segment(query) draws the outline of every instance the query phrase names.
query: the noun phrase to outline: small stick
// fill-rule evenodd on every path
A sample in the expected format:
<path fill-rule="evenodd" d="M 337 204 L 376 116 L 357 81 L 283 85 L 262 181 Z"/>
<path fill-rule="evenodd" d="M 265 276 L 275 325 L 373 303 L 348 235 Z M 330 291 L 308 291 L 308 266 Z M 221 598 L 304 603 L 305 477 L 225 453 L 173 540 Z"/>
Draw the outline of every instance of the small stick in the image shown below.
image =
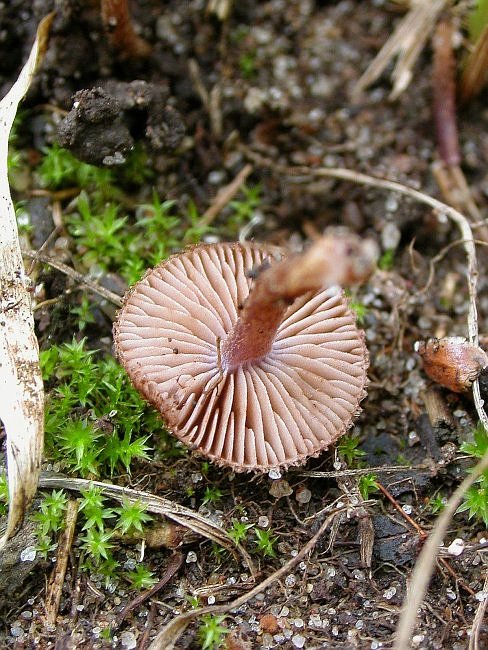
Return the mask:
<path fill-rule="evenodd" d="M 153 626 L 157 611 L 156 603 L 152 602 L 146 621 L 145 629 L 138 642 L 137 650 L 145 650 L 148 644 L 149 640 L 149 636 Z"/>
<path fill-rule="evenodd" d="M 230 183 L 219 190 L 211 205 L 207 209 L 200 219 L 197 224 L 197 228 L 210 225 L 218 215 L 234 197 L 241 188 L 253 170 L 253 166 L 250 164 L 246 164 L 239 172 L 236 176 Z"/>
<path fill-rule="evenodd" d="M 119 52 L 120 58 L 124 59 L 131 58 L 141 58 L 148 57 L 151 52 L 151 47 L 148 42 L 137 35 L 134 29 L 132 22 L 128 4 L 128 0 L 101 0 L 101 10 L 102 20 L 106 31 L 113 45 Z"/>
<path fill-rule="evenodd" d="M 55 625 L 60 603 L 68 562 L 70 549 L 73 541 L 78 511 L 78 501 L 75 499 L 70 499 L 67 503 L 65 519 L 66 525 L 59 538 L 56 562 L 47 590 L 45 607 L 46 609 L 46 625 Z"/>
<path fill-rule="evenodd" d="M 70 277 L 75 282 L 82 286 L 86 287 L 103 298 L 119 307 L 122 306 L 122 298 L 118 295 L 110 291 L 90 280 L 70 267 L 38 251 L 29 251 L 23 250 L 22 255 L 30 259 L 34 259 L 38 261 L 49 265 Z"/>
<path fill-rule="evenodd" d="M 125 606 L 121 612 L 116 616 L 115 626 L 119 627 L 130 612 L 160 591 L 172 578 L 182 566 L 184 557 L 182 553 L 177 552 L 171 558 L 164 574 L 160 581 L 158 582 L 149 589 L 140 594 Z"/>

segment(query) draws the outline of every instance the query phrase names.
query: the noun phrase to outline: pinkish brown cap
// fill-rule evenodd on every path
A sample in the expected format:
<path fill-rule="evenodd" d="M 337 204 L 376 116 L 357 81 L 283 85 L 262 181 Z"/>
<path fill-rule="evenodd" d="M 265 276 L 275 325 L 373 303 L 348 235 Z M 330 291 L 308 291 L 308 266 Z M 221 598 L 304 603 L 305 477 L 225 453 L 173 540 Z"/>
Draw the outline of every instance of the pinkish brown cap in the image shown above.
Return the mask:
<path fill-rule="evenodd" d="M 287 309 L 270 351 L 262 358 L 226 370 L 222 365 L 221 344 L 235 324 L 251 287 L 250 272 L 265 260 L 274 261 L 278 249 L 255 244 L 223 243 L 197 246 L 171 257 L 147 273 L 128 293 L 114 328 L 116 353 L 136 388 L 159 410 L 172 433 L 197 452 L 220 464 L 230 466 L 236 471 L 264 471 L 302 464 L 308 457 L 317 455 L 345 433 L 360 410 L 359 405 L 366 393 L 368 357 L 363 334 L 358 328 L 342 291 L 328 289 L 299 296 Z"/>

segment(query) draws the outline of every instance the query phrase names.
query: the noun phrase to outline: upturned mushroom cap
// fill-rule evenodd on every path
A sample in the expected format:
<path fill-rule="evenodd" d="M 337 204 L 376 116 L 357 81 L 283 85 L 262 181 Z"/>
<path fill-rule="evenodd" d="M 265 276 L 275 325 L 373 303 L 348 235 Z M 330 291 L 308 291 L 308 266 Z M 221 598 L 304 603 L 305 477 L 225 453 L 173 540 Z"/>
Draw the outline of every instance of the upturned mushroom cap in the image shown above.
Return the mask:
<path fill-rule="evenodd" d="M 288 307 L 269 353 L 259 360 L 247 362 L 229 370 L 222 367 L 220 346 L 236 322 L 250 291 L 252 270 L 268 259 L 272 264 L 277 256 L 277 249 L 255 244 L 223 243 L 197 246 L 171 257 L 149 272 L 128 292 L 114 328 L 116 353 L 135 386 L 161 413 L 169 429 L 188 446 L 219 464 L 230 466 L 236 471 L 264 471 L 302 464 L 309 456 L 316 456 L 347 431 L 359 411 L 359 403 L 364 398 L 368 357 L 363 334 L 358 328 L 342 291 L 331 289 L 308 293 L 298 298 Z"/>

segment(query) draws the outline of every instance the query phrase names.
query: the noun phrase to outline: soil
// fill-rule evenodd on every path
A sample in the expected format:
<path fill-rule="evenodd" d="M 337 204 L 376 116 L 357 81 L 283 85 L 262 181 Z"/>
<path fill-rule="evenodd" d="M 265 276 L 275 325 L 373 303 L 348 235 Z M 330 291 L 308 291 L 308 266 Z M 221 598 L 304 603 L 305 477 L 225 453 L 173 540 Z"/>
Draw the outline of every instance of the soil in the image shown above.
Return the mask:
<path fill-rule="evenodd" d="M 100 165 L 121 164 L 135 143 L 144 148 L 156 175 L 153 185 L 160 196 L 186 206 L 190 197 L 202 213 L 247 162 L 246 147 L 277 164 L 342 167 L 399 181 L 433 196 L 441 196 L 431 169 L 438 157 L 432 119 L 431 49 L 426 47 L 415 67 L 413 81 L 394 103 L 387 98 L 392 87 L 386 74 L 354 104 L 350 96 L 357 80 L 403 15 L 400 4 L 379 1 L 245 0 L 234 4 L 228 20 L 222 23 L 201 0 L 140 0 L 130 3 L 135 25 L 151 48 L 149 57 L 134 58 L 112 41 L 102 25 L 98 2 L 13 0 L 0 4 L 0 87 L 3 97 L 26 59 L 40 18 L 55 7 L 57 12 L 47 55 L 26 101 L 22 140 L 34 166 L 42 147 L 56 140 L 83 160 Z M 312 235 L 336 224 L 377 239 L 383 251 L 394 250 L 392 268 L 379 270 L 355 298 L 368 308 L 363 322 L 371 360 L 369 393 L 353 431 L 360 436 L 364 467 L 375 468 L 378 479 L 407 514 L 427 532 L 435 523 L 431 497 L 451 494 L 470 464 L 455 451 L 471 433 L 477 417 L 469 394 L 456 394 L 430 384 L 414 351 L 414 341 L 432 336 L 466 335 L 467 291 L 466 262 L 460 245 L 436 263 L 433 282 L 426 288 L 430 260 L 459 235 L 452 223 L 417 203 L 395 194 L 330 179 L 283 175 L 271 167 L 254 164 L 250 182 L 262 184 L 261 218 L 249 236 L 297 249 Z M 365 508 L 375 532 L 371 567 L 364 566 L 359 535 L 361 524 L 354 507 L 317 544 L 314 551 L 285 576 L 227 617 L 227 648 L 390 648 L 410 575 L 423 539 L 388 499 L 373 493 Z M 51 564 L 35 561 L 30 572 L 6 558 L 9 592 L 1 596 L 2 648 L 135 648 L 147 626 L 150 639 L 175 615 L 190 608 L 187 596 L 198 596 L 201 604 L 231 601 L 251 587 L 249 571 L 234 558 L 216 556 L 207 540 L 190 538 L 181 547 L 185 560 L 173 579 L 152 598 L 134 607 L 119 625 L 116 616 L 135 596 L 126 589 L 105 590 L 96 577 L 78 572 L 76 546 L 72 553 L 55 628 L 44 624 L 45 583 Z M 323 509 L 337 499 L 350 504 L 351 494 L 332 451 L 284 475 L 279 489 L 269 476 L 236 475 L 213 466 L 205 474 L 198 458 L 139 464 L 121 481 L 196 509 L 207 485 L 217 486 L 225 496 L 218 502 L 199 509 L 227 526 L 234 517 L 271 528 L 278 539 L 275 557 L 255 556 L 261 580 L 296 554 L 323 522 Z M 465 541 L 466 552 L 450 559 L 451 573 L 439 565 L 418 618 L 413 647 L 465 649 L 482 588 L 486 534 L 481 523 L 463 513 L 455 516 L 445 541 L 446 548 L 457 537 Z M 464 173 L 475 200 L 486 216 L 488 193 L 488 118 L 486 90 L 458 114 Z M 38 248 L 50 233 L 49 199 L 29 196 L 29 186 L 15 196 L 28 199 L 37 225 L 31 244 Z M 72 340 L 70 328 L 53 318 L 37 321 L 41 346 Z M 110 350 L 111 321 L 101 314 L 89 329 L 90 347 Z M 173 550 L 146 549 L 145 563 L 160 577 L 165 575 Z M 486 276 L 481 272 L 479 282 L 480 332 L 487 331 L 488 297 Z M 62 276 L 53 270 L 45 281 L 45 300 L 58 297 L 64 289 Z M 200 648 L 195 624 L 177 641 L 177 648 Z M 138 562 L 137 549 L 121 544 L 117 557 L 123 567 Z M 11 558 L 32 542 L 30 528 L 10 546 Z M 150 197 L 153 187 L 130 187 L 134 204 Z M 427 405 L 432 396 L 443 406 L 437 419 Z M 103 639 L 100 631 L 112 623 L 113 639 Z M 488 627 L 481 628 L 480 648 L 488 642 Z"/>

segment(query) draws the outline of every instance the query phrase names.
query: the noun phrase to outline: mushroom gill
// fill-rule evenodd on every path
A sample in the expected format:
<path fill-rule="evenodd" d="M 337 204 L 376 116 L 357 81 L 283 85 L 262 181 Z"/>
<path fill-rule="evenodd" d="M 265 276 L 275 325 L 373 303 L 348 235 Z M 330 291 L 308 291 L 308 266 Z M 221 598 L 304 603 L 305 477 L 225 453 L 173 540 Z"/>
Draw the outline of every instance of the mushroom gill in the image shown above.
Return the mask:
<path fill-rule="evenodd" d="M 365 393 L 368 357 L 363 334 L 357 327 L 342 290 L 308 288 L 313 273 L 304 267 L 298 290 L 290 286 L 290 274 L 286 271 L 288 260 L 277 262 L 281 250 L 256 244 L 223 243 L 197 246 L 171 257 L 149 272 L 128 292 L 114 328 L 115 350 L 136 388 L 159 410 L 172 433 L 193 449 L 220 464 L 230 466 L 236 471 L 264 471 L 300 464 L 329 446 L 351 426 Z M 271 334 L 263 332 L 262 321 L 267 310 L 259 276 L 250 293 L 256 269 L 270 267 L 261 274 L 270 281 L 264 294 L 271 294 Z M 284 272 L 287 288 L 279 287 Z M 249 346 L 257 348 L 250 355 L 246 351 Z"/>

